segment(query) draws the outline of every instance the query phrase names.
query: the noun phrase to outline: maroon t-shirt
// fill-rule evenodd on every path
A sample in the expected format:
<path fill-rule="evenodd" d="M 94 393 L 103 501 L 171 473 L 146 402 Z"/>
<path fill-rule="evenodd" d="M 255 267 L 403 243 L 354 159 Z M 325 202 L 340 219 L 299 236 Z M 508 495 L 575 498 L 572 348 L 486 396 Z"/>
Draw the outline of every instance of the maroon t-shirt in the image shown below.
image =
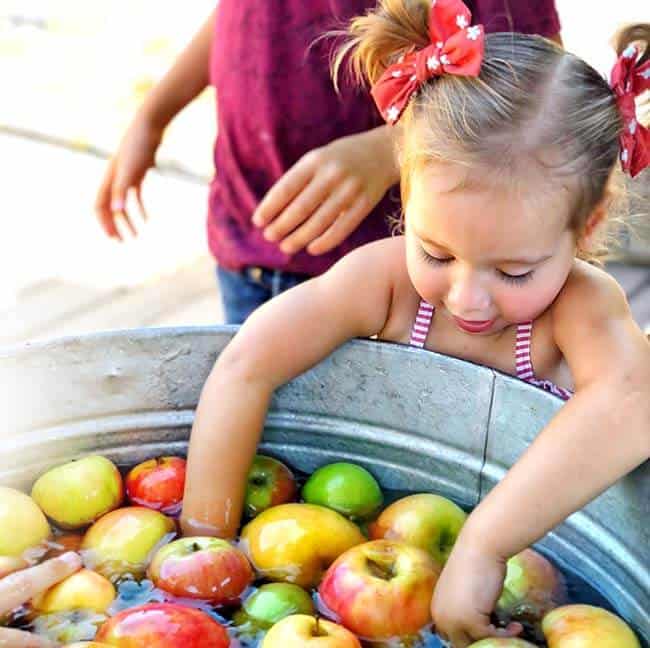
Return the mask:
<path fill-rule="evenodd" d="M 354 16 L 363 14 L 376 3 L 365 0 L 219 0 L 211 58 L 211 81 L 217 92 L 218 134 L 214 149 L 215 175 L 210 188 L 208 224 L 209 247 L 219 264 L 230 270 L 251 265 L 313 275 L 321 274 L 346 253 L 363 244 L 390 235 L 388 217 L 399 210 L 398 191 L 394 188 L 346 241 L 327 254 L 313 257 L 304 251 L 290 257 L 263 238 L 262 231 L 252 224 L 251 216 L 258 203 L 275 182 L 305 153 L 341 137 L 373 128 L 383 123 L 367 91 L 344 83 L 338 96 L 333 88 L 328 62 L 333 42 L 315 39 L 326 31 L 341 26 Z M 483 23 L 488 31 L 517 31 L 551 36 L 559 32 L 560 26 L 553 0 L 476 0 L 467 3 L 473 14 L 473 23 Z"/>

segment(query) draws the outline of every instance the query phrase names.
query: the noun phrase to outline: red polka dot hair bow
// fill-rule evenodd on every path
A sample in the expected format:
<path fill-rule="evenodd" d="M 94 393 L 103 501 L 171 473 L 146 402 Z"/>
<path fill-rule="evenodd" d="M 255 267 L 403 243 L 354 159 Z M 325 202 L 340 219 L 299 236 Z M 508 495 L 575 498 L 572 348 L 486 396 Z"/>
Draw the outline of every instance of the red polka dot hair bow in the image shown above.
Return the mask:
<path fill-rule="evenodd" d="M 650 131 L 637 121 L 635 98 L 650 88 L 650 61 L 638 65 L 639 52 L 636 46 L 630 45 L 622 53 L 612 69 L 610 84 L 616 96 L 616 100 L 623 119 L 624 128 L 620 138 L 620 159 L 623 170 L 627 172 L 634 177 L 650 164 Z"/>
<path fill-rule="evenodd" d="M 423 49 L 411 52 L 401 57 L 398 62 L 388 67 L 373 87 L 371 93 L 381 114 L 390 125 L 396 123 L 414 93 L 430 78 L 444 74 L 453 74 L 463 76 L 478 76 L 484 53 L 484 30 L 482 25 L 470 26 L 471 13 L 461 0 L 432 0 L 428 23 L 431 44 Z"/>

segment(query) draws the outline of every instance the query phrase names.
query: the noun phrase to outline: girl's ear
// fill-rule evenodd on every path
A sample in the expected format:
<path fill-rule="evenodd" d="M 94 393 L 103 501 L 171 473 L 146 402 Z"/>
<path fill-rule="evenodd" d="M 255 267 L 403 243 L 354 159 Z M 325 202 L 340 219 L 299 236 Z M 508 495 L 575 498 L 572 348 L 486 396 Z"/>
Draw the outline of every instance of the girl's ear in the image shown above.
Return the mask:
<path fill-rule="evenodd" d="M 604 195 L 600 201 L 593 209 L 586 220 L 579 242 L 579 248 L 585 250 L 591 249 L 596 233 L 601 225 L 607 220 L 609 209 L 614 199 L 614 192 L 607 188 Z"/>

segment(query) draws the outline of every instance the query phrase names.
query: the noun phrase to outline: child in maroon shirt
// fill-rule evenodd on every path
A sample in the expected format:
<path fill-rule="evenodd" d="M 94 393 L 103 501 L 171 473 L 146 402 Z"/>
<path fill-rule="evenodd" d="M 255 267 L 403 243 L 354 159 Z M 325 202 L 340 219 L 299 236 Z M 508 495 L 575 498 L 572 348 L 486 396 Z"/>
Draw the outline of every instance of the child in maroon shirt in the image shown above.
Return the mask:
<path fill-rule="evenodd" d="M 113 218 L 121 212 L 129 223 L 125 207 L 126 192 L 133 187 L 137 197 L 146 171 L 152 166 L 165 125 L 210 82 L 217 88 L 218 134 L 214 147 L 215 175 L 209 190 L 208 244 L 219 265 L 218 277 L 228 323 L 239 323 L 262 302 L 298 282 L 323 272 L 349 251 L 365 243 L 390 235 L 389 216 L 399 210 L 397 192 L 385 193 L 398 179 L 389 132 L 368 96 L 344 83 L 337 95 L 330 77 L 328 58 L 332 43 L 317 37 L 375 5 L 369 0 L 285 0 L 281 2 L 251 2 L 247 0 L 222 0 L 165 77 L 151 92 L 133 121 L 108 168 L 97 198 L 97 213 L 107 235 L 119 237 Z M 483 23 L 488 31 L 519 31 L 557 38 L 559 22 L 553 1 L 476 0 L 469 5 L 475 21 Z"/>

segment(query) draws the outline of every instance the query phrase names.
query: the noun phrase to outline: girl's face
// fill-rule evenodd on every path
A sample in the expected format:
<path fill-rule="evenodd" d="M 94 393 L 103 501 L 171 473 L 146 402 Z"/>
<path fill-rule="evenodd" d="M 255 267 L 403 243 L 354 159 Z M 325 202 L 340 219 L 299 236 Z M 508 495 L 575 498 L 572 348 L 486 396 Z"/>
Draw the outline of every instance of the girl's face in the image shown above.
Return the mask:
<path fill-rule="evenodd" d="M 460 330 L 473 335 L 493 335 L 512 324 L 535 319 L 549 307 L 565 283 L 575 258 L 576 237 L 568 227 L 567 199 L 563 191 L 534 200 L 526 200 L 512 190 L 459 186 L 463 171 L 459 166 L 430 166 L 411 175 L 405 216 L 408 273 L 415 288 L 422 298 L 449 315 Z"/>

